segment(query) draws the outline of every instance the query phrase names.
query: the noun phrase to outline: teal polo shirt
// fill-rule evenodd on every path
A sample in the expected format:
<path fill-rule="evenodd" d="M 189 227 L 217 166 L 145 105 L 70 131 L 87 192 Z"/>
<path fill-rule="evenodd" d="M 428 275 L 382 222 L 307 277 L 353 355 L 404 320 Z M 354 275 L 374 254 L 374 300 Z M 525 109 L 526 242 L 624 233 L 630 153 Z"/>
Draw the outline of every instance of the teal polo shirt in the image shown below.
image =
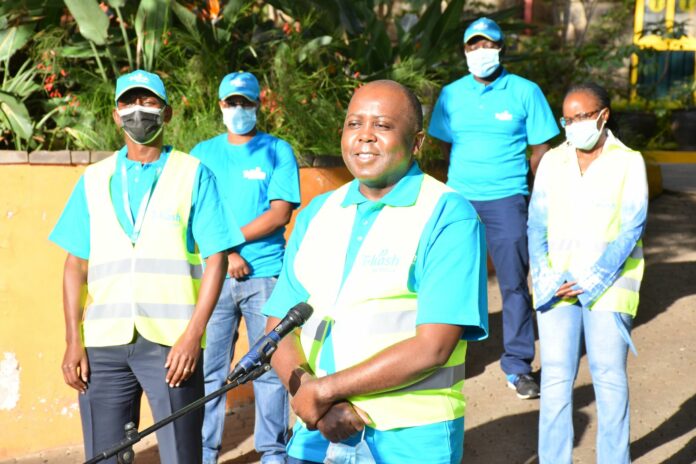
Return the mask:
<path fill-rule="evenodd" d="M 486 249 L 484 228 L 471 204 L 456 192 L 444 194 L 436 205 L 421 235 L 407 286 L 418 294 L 418 308 L 416 324 L 439 323 L 464 326 L 463 340 L 484 340 L 488 334 Z M 343 282 L 351 269 L 364 238 L 385 206 L 406 207 L 415 204 L 423 178 L 423 173 L 415 162 L 405 176 L 379 201 L 371 201 L 360 193 L 358 180 L 352 180 L 341 207 L 356 205 L 357 210 L 344 263 L 321 263 L 322 266 L 334 265 L 343 267 Z M 294 270 L 294 260 L 310 223 L 332 192 L 317 197 L 299 213 L 287 247 L 283 268 L 277 284 L 263 311 L 264 315 L 282 318 L 295 304 L 308 300 L 309 294 L 296 277 Z M 322 462 L 328 443 L 318 432 L 312 432 L 296 425 L 295 432 L 289 451 L 291 456 Z M 404 433 L 431 434 L 442 443 L 441 436 L 447 427 L 464 427 L 461 419 L 429 425 L 379 433 L 383 440 L 398 440 Z M 331 335 L 329 330 L 319 363 L 320 367 L 330 373 L 334 372 Z M 346 443 L 354 445 L 355 437 Z"/>
<path fill-rule="evenodd" d="M 452 145 L 447 183 L 469 200 L 482 201 L 499 199 L 518 194 L 528 195 L 527 177 L 528 165 L 526 154 L 527 146 L 545 143 L 558 134 L 559 130 L 547 101 L 540 88 L 535 83 L 503 70 L 500 76 L 487 86 L 479 82 L 470 74 L 444 87 L 433 109 L 428 130 L 429 135 Z"/>
<path fill-rule="evenodd" d="M 187 239 L 188 250 L 193 253 L 196 243 L 203 258 L 227 250 L 243 242 L 243 237 L 237 225 L 224 220 L 223 208 L 213 175 L 204 165 L 200 164 L 194 181 Z M 129 202 L 130 217 L 135 221 L 142 199 L 158 177 L 165 165 L 172 148 L 165 145 L 158 160 L 145 164 L 127 159 L 127 146 L 117 152 L 117 166 L 110 182 L 112 205 L 104 205 L 114 208 L 118 221 L 126 234 L 130 235 L 133 227 L 127 215 L 123 199 L 121 165 L 125 162 Z M 84 176 L 81 175 L 56 225 L 48 238 L 74 256 L 88 260 L 90 255 L 90 219 L 84 183 Z"/>
<path fill-rule="evenodd" d="M 297 207 L 300 203 L 300 192 L 298 166 L 291 146 L 283 140 L 262 132 L 258 132 L 249 142 L 239 145 L 234 145 L 228 142 L 226 132 L 196 145 L 191 152 L 192 156 L 199 158 L 215 175 L 226 213 L 231 222 L 246 225 L 270 209 L 270 203 L 275 200 L 283 200 Z M 280 275 L 285 245 L 284 233 L 286 228 L 282 227 L 270 234 L 257 240 L 244 243 L 235 248 L 247 262 L 251 270 L 249 277 L 268 277 Z"/>

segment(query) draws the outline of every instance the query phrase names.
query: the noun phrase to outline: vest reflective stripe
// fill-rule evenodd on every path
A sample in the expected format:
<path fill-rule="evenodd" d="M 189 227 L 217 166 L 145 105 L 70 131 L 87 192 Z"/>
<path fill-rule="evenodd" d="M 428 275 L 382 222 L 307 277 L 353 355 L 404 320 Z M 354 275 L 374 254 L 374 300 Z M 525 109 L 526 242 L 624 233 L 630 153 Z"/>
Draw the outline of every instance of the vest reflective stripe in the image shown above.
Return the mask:
<path fill-rule="evenodd" d="M 439 368 L 434 373 L 423 379 L 411 385 L 398 389 L 399 392 L 409 392 L 447 388 L 465 379 L 465 364 L 455 365 L 457 366 Z"/>
<path fill-rule="evenodd" d="M 110 304 L 91 305 L 90 310 L 85 316 L 85 320 L 128 318 L 132 317 L 134 312 L 136 315 L 150 318 L 167 319 L 183 319 L 187 321 L 191 318 L 195 305 L 157 304 L 153 304 L 137 303 L 134 305 L 130 303 L 116 303 Z"/>
<path fill-rule="evenodd" d="M 621 276 L 611 285 L 614 287 L 634 292 L 638 292 L 640 288 L 641 282 L 642 281 L 625 276 Z"/>
<path fill-rule="evenodd" d="M 548 198 L 548 227 L 547 231 L 549 263 L 556 272 L 578 269 L 585 269 L 599 258 L 611 242 L 617 238 L 621 228 L 621 208 L 623 197 L 625 175 L 628 167 L 640 154 L 629 149 L 612 136 L 608 139 L 603 153 L 597 162 L 602 162 L 602 171 L 596 171 L 582 179 L 581 187 L 569 187 L 566 173 L 577 169 L 575 151 L 564 144 L 548 152 L 544 158 L 547 171 L 559 173 L 551 179 L 551 194 Z M 644 269 L 642 240 L 639 240 L 624 263 L 620 274 L 616 281 L 590 305 L 592 310 L 623 312 L 635 316 L 639 300 L 639 291 Z M 574 207 L 567 206 L 574 203 L 570 195 L 573 188 L 583 188 L 583 195 L 589 196 L 587 204 L 579 205 L 583 212 L 582 220 L 578 220 Z M 559 301 L 556 307 L 575 303 L 576 298 Z"/>
<path fill-rule="evenodd" d="M 135 272 L 143 273 L 164 274 L 190 276 L 196 279 L 201 279 L 203 271 L 202 265 L 193 265 L 185 260 L 161 259 L 142 259 L 135 262 Z M 119 274 L 130 273 L 133 262 L 128 258 L 123 260 L 109 262 L 94 266 L 90 268 L 89 279 L 93 281 Z"/>
<path fill-rule="evenodd" d="M 558 255 L 562 253 L 567 253 L 589 251 L 601 254 L 605 250 L 609 243 L 604 241 L 592 243 L 586 243 L 579 240 L 569 240 L 559 240 L 549 244 L 549 253 L 553 255 Z M 633 259 L 643 259 L 643 247 L 638 243 L 633 249 L 629 257 Z"/>
<path fill-rule="evenodd" d="M 197 252 L 191 254 L 187 249 L 187 231 L 193 191 L 199 161 L 181 152 L 172 151 L 168 156 L 147 208 L 138 240 L 133 244 L 120 225 L 111 201 L 110 182 L 117 166 L 117 154 L 88 167 L 84 177 L 88 208 L 90 215 L 90 251 L 88 275 L 88 290 L 90 303 L 86 308 L 82 327 L 85 346 L 109 346 L 125 344 L 132 340 L 135 330 L 148 340 L 164 345 L 172 346 L 187 327 L 196 303 L 202 272 L 202 261 Z"/>
<path fill-rule="evenodd" d="M 408 418 L 409 426 L 423 425 L 464 416 L 466 403 L 463 393 L 464 379 L 464 363 L 457 360 L 465 358 L 467 346 L 466 341 L 460 341 L 445 366 L 436 370 L 430 375 L 413 384 L 383 394 L 369 395 L 349 398 L 350 402 L 365 411 L 369 411 L 370 417 L 388 418 L 395 414 Z M 392 428 L 400 427 L 397 420 L 383 420 L 384 425 L 396 425 Z"/>
<path fill-rule="evenodd" d="M 416 202 L 406 207 L 384 207 L 363 240 L 352 267 L 342 286 L 343 270 L 342 265 L 322 266 L 317 263 L 344 263 L 356 213 L 356 205 L 340 206 L 348 190 L 348 185 L 341 187 L 329 196 L 310 223 L 295 258 L 294 268 L 297 278 L 310 295 L 308 302 L 316 310 L 301 330 L 301 343 L 310 365 L 317 375 L 325 375 L 317 365 L 318 352 L 324 341 L 328 321 L 332 321 L 331 336 L 336 371 L 342 370 L 361 362 L 387 347 L 414 336 L 416 332 L 417 296 L 408 285 L 418 246 L 424 228 L 442 195 L 452 190 L 428 176 L 424 176 Z M 420 425 L 457 418 L 464 414 L 465 402 L 462 392 L 466 342 L 461 341 L 446 364 L 421 380 L 386 393 L 350 398 L 352 402 L 368 414 L 375 428 L 382 430 Z"/>

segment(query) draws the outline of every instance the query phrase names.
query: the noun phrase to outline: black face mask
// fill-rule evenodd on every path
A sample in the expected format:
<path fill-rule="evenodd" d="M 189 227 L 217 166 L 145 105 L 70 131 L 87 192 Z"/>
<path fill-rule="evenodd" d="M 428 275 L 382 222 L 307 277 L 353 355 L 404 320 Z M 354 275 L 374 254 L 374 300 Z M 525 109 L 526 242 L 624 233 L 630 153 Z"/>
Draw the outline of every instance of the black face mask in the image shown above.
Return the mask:
<path fill-rule="evenodd" d="M 158 137 L 162 130 L 163 126 L 162 114 L 163 108 L 151 108 L 138 105 L 117 110 L 121 120 L 122 127 L 128 136 L 137 144 L 146 144 L 151 142 Z"/>

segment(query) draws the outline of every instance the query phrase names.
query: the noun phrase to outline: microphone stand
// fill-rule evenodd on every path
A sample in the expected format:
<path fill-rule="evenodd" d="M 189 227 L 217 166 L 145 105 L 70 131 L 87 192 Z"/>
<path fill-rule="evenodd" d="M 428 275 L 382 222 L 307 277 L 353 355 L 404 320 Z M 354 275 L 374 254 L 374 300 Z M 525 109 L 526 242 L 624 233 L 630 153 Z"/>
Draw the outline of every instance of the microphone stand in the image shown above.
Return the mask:
<path fill-rule="evenodd" d="M 139 433 L 136 428 L 134 423 L 130 422 L 125 425 L 125 439 L 120 444 L 99 453 L 93 458 L 83 464 L 95 464 L 103 460 L 116 455 L 118 464 L 132 464 L 135 456 L 132 446 L 140 441 L 146 436 L 190 412 L 201 407 L 207 402 L 246 382 L 254 380 L 270 370 L 271 366 L 268 362 L 264 362 L 246 373 L 238 375 L 234 378 L 227 378 L 228 383 L 221 388 L 195 401 L 184 407 Z"/>

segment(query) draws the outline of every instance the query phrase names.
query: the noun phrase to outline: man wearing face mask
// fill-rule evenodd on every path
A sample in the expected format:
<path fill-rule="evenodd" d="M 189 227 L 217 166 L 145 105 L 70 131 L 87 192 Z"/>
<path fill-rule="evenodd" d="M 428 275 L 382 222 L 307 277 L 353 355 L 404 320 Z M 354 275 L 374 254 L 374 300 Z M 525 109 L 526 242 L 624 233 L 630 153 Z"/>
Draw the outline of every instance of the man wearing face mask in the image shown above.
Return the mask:
<path fill-rule="evenodd" d="M 227 267 L 227 250 L 243 241 L 238 227 L 222 219 L 224 214 L 213 174 L 195 158 L 163 145 L 163 128 L 172 116 L 164 85 L 157 75 L 139 70 L 119 77 L 116 86 L 114 121 L 123 129 L 125 146 L 112 156 L 86 168 L 49 238 L 68 252 L 64 274 L 64 305 L 67 344 L 62 367 L 65 383 L 80 392 L 79 401 L 87 459 L 123 440 L 125 423 L 139 421 L 141 393 L 146 392 L 155 420 L 160 420 L 204 395 L 201 352 L 206 324 L 217 300 Z M 193 411 L 156 432 L 162 463 L 201 463 L 202 450 L 199 437 L 202 426 L 202 413 Z M 203 271 L 202 257 L 207 261 Z M 116 458 L 104 462 L 115 463 Z"/>
<path fill-rule="evenodd" d="M 195 146 L 191 153 L 215 173 L 228 217 L 241 223 L 245 242 L 235 248 L 229 257 L 228 274 L 218 303 L 207 327 L 207 346 L 204 355 L 205 389 L 209 393 L 221 387 L 229 373 L 240 319 L 244 318 L 250 345 L 264 334 L 266 319 L 261 313 L 262 307 L 272 292 L 281 269 L 285 245 L 284 230 L 300 200 L 298 169 L 292 148 L 287 142 L 257 130 L 256 119 L 259 103 L 259 85 L 255 76 L 247 72 L 235 72 L 224 76 L 219 87 L 219 103 L 226 132 Z M 264 463 L 285 463 L 289 424 L 289 407 L 287 393 L 275 373 L 271 371 L 253 382 L 256 401 L 255 447 Z M 221 448 L 226 404 L 223 396 L 206 404 L 203 431 L 203 445 L 204 463 L 216 463 Z"/>
<path fill-rule="evenodd" d="M 503 302 L 503 337 L 504 351 L 500 362 L 510 388 L 515 389 L 519 398 L 536 398 L 539 394 L 539 386 L 531 375 L 535 341 L 530 297 L 527 281 L 529 265 L 526 234 L 528 185 L 527 176 L 529 169 L 533 175 L 543 155 L 549 148 L 548 141 L 559 133 L 550 108 L 542 92 L 536 84 L 521 77 L 507 72 L 499 62 L 504 50 L 503 33 L 498 24 L 487 18 L 480 18 L 470 24 L 464 35 L 464 49 L 470 74 L 444 87 L 434 107 L 428 133 L 439 140 L 444 157 L 448 164 L 448 184 L 471 201 L 485 226 L 488 249 L 495 267 Z M 526 148 L 531 147 L 531 158 L 527 161 Z"/>

